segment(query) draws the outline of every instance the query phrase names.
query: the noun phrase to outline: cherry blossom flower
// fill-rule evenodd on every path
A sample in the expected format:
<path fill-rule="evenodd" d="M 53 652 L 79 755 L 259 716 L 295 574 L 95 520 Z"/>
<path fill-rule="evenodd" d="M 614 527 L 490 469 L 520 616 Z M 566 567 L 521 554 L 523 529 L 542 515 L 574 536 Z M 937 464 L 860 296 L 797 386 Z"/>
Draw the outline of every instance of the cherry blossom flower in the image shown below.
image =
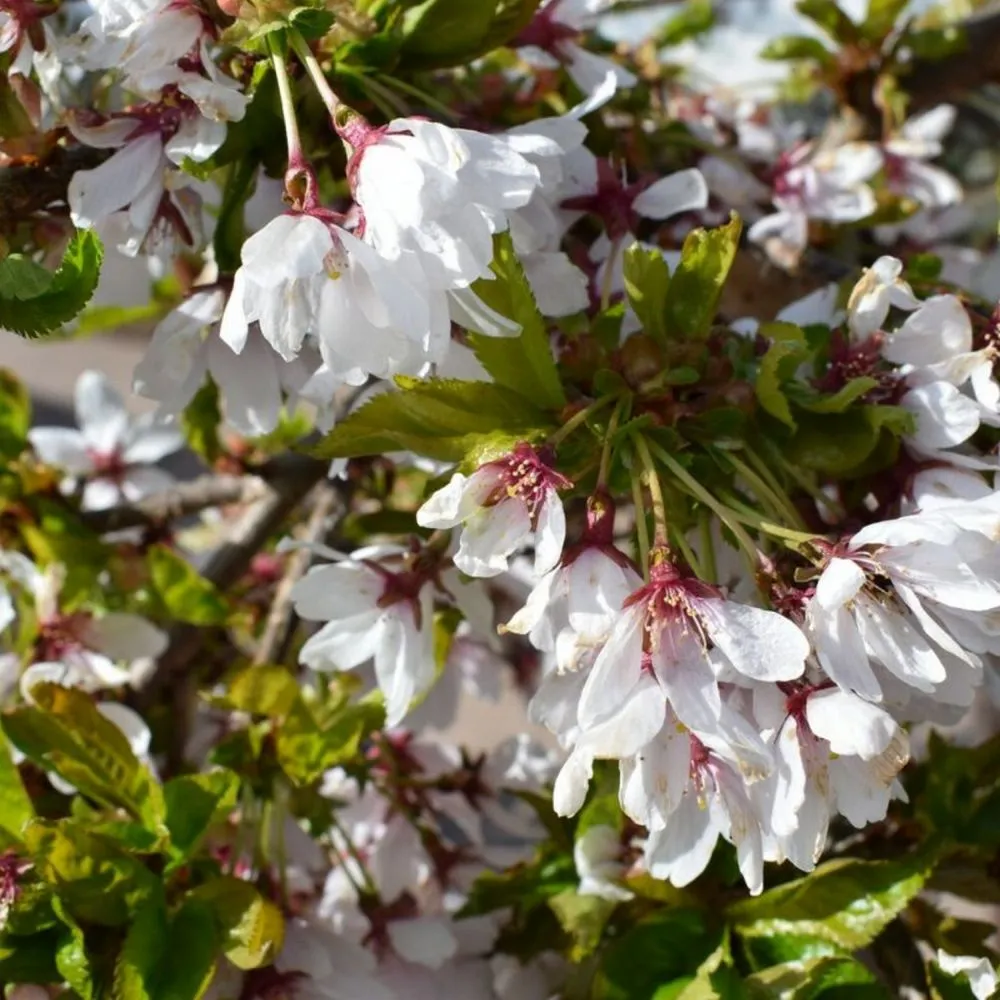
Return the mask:
<path fill-rule="evenodd" d="M 454 557 L 455 565 L 467 575 L 480 577 L 496 576 L 507 569 L 509 556 L 534 540 L 535 547 L 535 572 L 542 575 L 553 568 L 559 558 L 565 539 L 565 515 L 557 492 L 572 485 L 551 466 L 546 456 L 527 444 L 522 442 L 505 458 L 486 463 L 470 476 L 455 472 L 450 482 L 427 500 L 417 513 L 417 523 L 424 527 L 449 528 L 462 524 L 459 547 Z"/>
<path fill-rule="evenodd" d="M 858 221 L 874 212 L 876 205 L 874 193 L 866 183 L 879 169 L 883 160 L 877 147 L 866 143 L 849 143 L 834 149 L 820 150 L 810 143 L 805 143 L 784 154 L 773 169 L 773 199 L 776 212 L 758 220 L 748 231 L 748 239 L 764 246 L 773 259 L 784 266 L 793 266 L 808 243 L 808 228 L 810 220 L 844 223 Z"/>
<path fill-rule="evenodd" d="M 163 419 L 176 416 L 190 403 L 208 375 L 219 388 L 221 408 L 226 421 L 241 434 L 255 436 L 269 433 L 277 427 L 285 398 L 292 400 L 304 391 L 320 365 L 318 349 L 307 344 L 292 362 L 284 362 L 272 349 L 256 327 L 249 329 L 242 351 L 237 353 L 219 336 L 219 323 L 223 314 L 225 295 L 219 288 L 197 292 L 166 316 L 154 330 L 145 354 L 134 370 L 133 388 L 136 393 L 159 402 L 157 417 Z M 325 390 L 332 396 L 338 382 L 332 378 Z"/>
<path fill-rule="evenodd" d="M 79 429 L 36 427 L 29 432 L 29 440 L 42 461 L 64 470 L 68 477 L 65 488 L 73 490 L 78 482 L 83 484 L 83 508 L 89 510 L 110 508 L 121 502 L 133 502 L 149 494 L 170 487 L 173 477 L 151 464 L 178 450 L 184 442 L 181 433 L 147 418 L 133 419 L 126 409 L 122 398 L 102 373 L 87 370 L 77 381 L 75 392 L 75 411 Z"/>
<path fill-rule="evenodd" d="M 493 254 L 493 234 L 508 229 L 507 213 L 527 205 L 542 180 L 540 171 L 525 154 L 534 152 L 557 157 L 561 147 L 550 138 L 529 132 L 493 136 L 415 118 L 396 119 L 376 130 L 356 119 L 341 132 L 355 149 L 350 168 L 356 199 L 362 214 L 364 238 L 387 259 L 410 258 L 433 289 L 464 288 L 480 277 L 488 277 Z"/>
<path fill-rule="evenodd" d="M 936 957 L 937 963 L 943 971 L 953 976 L 963 976 L 968 979 L 970 989 L 976 1000 L 986 1000 L 995 994 L 998 983 L 998 974 L 989 959 L 975 956 L 954 956 L 939 948 Z"/>
<path fill-rule="evenodd" d="M 623 851 L 619 832 L 610 826 L 598 824 L 590 827 L 574 843 L 574 864 L 580 880 L 577 890 L 580 895 L 592 895 L 613 901 L 629 900 L 634 894 L 618 884 L 626 868 L 621 859 Z"/>
<path fill-rule="evenodd" d="M 908 311 L 916 310 L 920 304 L 907 282 L 901 278 L 903 267 L 901 262 L 895 258 L 883 256 L 863 272 L 862 276 L 852 291 L 848 304 L 848 324 L 853 336 L 862 340 L 881 329 L 891 307 Z"/>
<path fill-rule="evenodd" d="M 222 319 L 220 336 L 235 351 L 240 354 L 248 342 L 250 324 L 257 322 L 265 339 L 286 362 L 297 358 L 309 333 L 316 336 L 321 356 L 335 376 L 358 382 L 355 372 L 384 376 L 394 372 L 416 370 L 428 354 L 438 355 L 448 339 L 449 321 L 445 300 L 409 282 L 404 271 L 338 225 L 312 214 L 285 214 L 274 219 L 244 243 L 232 291 Z"/>
<path fill-rule="evenodd" d="M 957 109 L 950 105 L 941 105 L 904 122 L 898 134 L 883 144 L 884 166 L 888 187 L 894 193 L 914 199 L 925 209 L 941 208 L 959 202 L 964 195 L 959 181 L 942 169 L 930 165 L 926 162 L 942 154 L 942 140 L 954 123 Z"/>
<path fill-rule="evenodd" d="M 647 672 L 653 675 L 682 722 L 699 731 L 714 732 L 721 715 L 721 703 L 715 671 L 709 659 L 709 647 L 741 676 L 756 680 L 786 681 L 802 675 L 809 647 L 807 639 L 793 623 L 777 613 L 726 600 L 716 589 L 695 579 L 684 577 L 668 559 L 661 558 L 651 569 L 650 582 L 630 596 L 622 616 L 594 664 L 581 694 L 579 712 L 584 730 L 620 711 Z"/>
<path fill-rule="evenodd" d="M 608 5 L 607 0 L 547 0 L 514 42 L 521 54 L 529 63 L 544 68 L 565 67 L 571 79 L 584 94 L 591 94 L 611 73 L 618 87 L 629 88 L 636 84 L 637 77 L 618 63 L 583 48 L 578 42 L 584 31 L 597 25 L 599 13 Z"/>
<path fill-rule="evenodd" d="M 109 611 L 99 615 L 83 609 L 65 611 L 60 605 L 60 593 L 65 577 L 65 567 L 54 563 L 41 570 L 19 552 L 0 552 L 0 575 L 5 575 L 34 602 L 37 631 L 33 634 L 32 661 L 22 674 L 21 687 L 25 693 L 38 681 L 51 681 L 92 691 L 130 684 L 166 649 L 166 634 L 140 616 L 126 612 Z M 9 602 L 8 587 L 0 587 Z M 8 627 L 12 619 L 8 614 L 3 616 Z"/>
<path fill-rule="evenodd" d="M 394 571 L 385 567 L 380 560 L 386 556 L 399 555 L 402 550 L 381 547 L 358 550 L 351 559 L 315 566 L 295 586 L 292 596 L 297 613 L 306 620 L 326 622 L 321 629 L 304 644 L 300 656 L 301 661 L 316 670 L 351 670 L 373 659 L 377 681 L 386 698 L 387 725 L 393 726 L 401 722 L 414 698 L 425 692 L 434 681 L 433 630 L 433 601 L 434 583 L 432 573 L 416 568 Z"/>

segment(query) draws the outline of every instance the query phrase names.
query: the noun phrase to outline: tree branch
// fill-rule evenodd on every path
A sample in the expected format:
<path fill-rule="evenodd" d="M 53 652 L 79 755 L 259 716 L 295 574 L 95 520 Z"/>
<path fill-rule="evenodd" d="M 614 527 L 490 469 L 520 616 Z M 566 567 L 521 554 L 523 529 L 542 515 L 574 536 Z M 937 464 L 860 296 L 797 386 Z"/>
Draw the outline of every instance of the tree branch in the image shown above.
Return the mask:
<path fill-rule="evenodd" d="M 293 612 L 291 596 L 294 586 L 303 577 L 311 562 L 312 554 L 308 548 L 301 548 L 290 555 L 283 575 L 276 589 L 271 607 L 253 661 L 257 665 L 272 662 L 285 642 Z M 324 535 L 330 516 L 341 503 L 341 493 L 331 483 L 321 483 L 314 488 L 315 502 L 302 538 L 302 542 L 311 543 L 319 541 Z"/>
<path fill-rule="evenodd" d="M 237 476 L 208 474 L 190 481 L 179 483 L 166 491 L 148 496 L 135 503 L 102 510 L 85 512 L 82 519 L 91 528 L 101 534 L 133 528 L 151 527 L 196 513 L 210 507 L 254 502 L 267 494 L 268 484 L 258 476 Z"/>

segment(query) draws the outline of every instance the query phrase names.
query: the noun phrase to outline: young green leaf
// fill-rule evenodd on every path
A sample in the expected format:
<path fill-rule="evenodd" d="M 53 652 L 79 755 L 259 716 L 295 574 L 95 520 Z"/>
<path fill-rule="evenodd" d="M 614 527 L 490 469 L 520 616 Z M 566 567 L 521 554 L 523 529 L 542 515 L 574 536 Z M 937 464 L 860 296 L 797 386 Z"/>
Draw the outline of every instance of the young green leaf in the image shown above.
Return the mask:
<path fill-rule="evenodd" d="M 252 969 L 271 963 L 281 950 L 284 934 L 284 924 L 280 910 L 247 882 L 228 876 L 223 876 L 201 886 L 189 894 L 189 899 L 207 906 L 223 939 L 222 948 L 227 958 L 240 969 Z"/>
<path fill-rule="evenodd" d="M 667 341 L 666 316 L 666 303 L 670 285 L 670 274 L 668 266 L 661 252 L 654 248 L 646 248 L 637 242 L 625 252 L 623 265 L 625 287 L 630 303 L 646 334 L 663 344 Z"/>
<path fill-rule="evenodd" d="M 320 458 L 354 457 L 406 449 L 442 461 L 460 461 L 485 438 L 498 433 L 509 435 L 512 443 L 537 436 L 551 425 L 551 420 L 530 401 L 503 385 L 470 381 L 433 379 L 424 381 L 406 380 L 401 391 L 380 393 L 339 423 L 311 453 Z"/>
<path fill-rule="evenodd" d="M 166 909 L 161 893 L 145 902 L 134 913 L 115 963 L 111 993 L 112 1000 L 159 1000 L 158 981 L 161 964 L 167 955 L 168 942 Z"/>
<path fill-rule="evenodd" d="M 571 961 L 580 962 L 596 951 L 600 944 L 604 929 L 618 902 L 594 895 L 579 894 L 575 888 L 569 888 L 548 899 L 548 904 L 555 914 L 561 926 L 571 938 L 572 944 L 569 954 Z"/>
<path fill-rule="evenodd" d="M 212 910 L 208 904 L 188 897 L 171 917 L 166 936 L 173 953 L 183 956 L 184 961 L 169 961 L 164 963 L 159 983 L 158 1000 L 201 1000 L 211 985 L 222 943 L 222 937 Z"/>
<path fill-rule="evenodd" d="M 37 337 L 57 330 L 80 314 L 95 291 L 100 273 L 103 249 L 99 238 L 93 230 L 78 230 L 66 248 L 59 268 L 51 273 L 20 254 L 12 254 L 0 261 L 0 328 L 6 328 L 26 337 Z"/>
<path fill-rule="evenodd" d="M 704 339 L 708 334 L 716 313 L 720 297 L 738 248 L 742 225 L 738 216 L 732 212 L 730 222 L 723 226 L 708 230 L 698 228 L 687 236 L 683 245 L 681 260 L 672 277 L 666 299 L 665 328 L 669 337 L 680 339 Z"/>
<path fill-rule="evenodd" d="M 783 1000 L 813 1000 L 825 991 L 841 987 L 865 985 L 873 985 L 876 981 L 872 972 L 853 957 L 825 956 L 803 961 L 794 961 L 770 967 L 747 977 L 746 984 L 751 1000 L 769 1000 L 779 997 Z"/>
<path fill-rule="evenodd" d="M 153 830 L 158 830 L 163 816 L 162 791 L 156 779 L 136 757 L 122 731 L 99 712 L 90 697 L 82 691 L 49 683 L 34 685 L 31 693 L 35 704 L 19 707 L 3 716 L 3 727 L 10 740 L 24 753 L 43 767 L 53 770 L 85 795 L 102 804 L 126 809 Z"/>
<path fill-rule="evenodd" d="M 812 60 L 824 65 L 832 64 L 835 60 L 834 54 L 827 49 L 819 39 L 810 36 L 788 35 L 773 39 L 766 44 L 760 53 L 760 58 L 777 61 Z"/>
<path fill-rule="evenodd" d="M 519 393 L 543 409 L 559 409 L 567 403 L 553 355 L 547 325 L 538 308 L 531 289 L 514 249 L 510 234 L 505 232 L 494 238 L 494 258 L 491 266 L 495 279 L 477 281 L 472 289 L 491 308 L 521 326 L 521 332 L 515 337 L 490 337 L 480 334 L 470 334 L 469 340 L 477 357 L 496 382 Z"/>
<path fill-rule="evenodd" d="M 240 786 L 239 776 L 227 769 L 217 768 L 200 774 L 186 775 L 171 780 L 164 786 L 165 820 L 176 859 L 183 860 L 191 857 L 215 820 L 225 816 L 236 805 Z"/>
<path fill-rule="evenodd" d="M 6 741 L 0 740 L 0 777 L 0 828 L 16 840 L 20 841 L 23 828 L 35 815 L 34 808 L 21 780 L 19 771 L 12 758 Z"/>
<path fill-rule="evenodd" d="M 148 564 L 153 586 L 168 615 L 178 621 L 200 626 L 221 625 L 231 618 L 231 608 L 221 593 L 178 553 L 164 545 L 159 544 L 151 547 L 148 553 Z"/>
<path fill-rule="evenodd" d="M 136 910 L 153 902 L 162 891 L 160 881 L 141 861 L 122 850 L 112 839 L 92 832 L 84 822 L 71 819 L 53 821 L 35 819 L 25 830 L 24 842 L 39 877 L 52 886 L 56 894 L 57 913 L 64 921 L 68 914 L 74 921 L 108 927 L 120 927 L 127 924 Z"/>
<path fill-rule="evenodd" d="M 867 946 L 922 888 L 934 867 L 935 857 L 932 848 L 889 861 L 839 859 L 825 863 L 809 875 L 765 892 L 758 897 L 740 901 L 728 908 L 728 916 L 739 935 L 745 939 L 782 937 L 786 935 L 807 936 L 849 951 Z"/>
<path fill-rule="evenodd" d="M 10 459 L 15 458 L 25 449 L 31 420 L 31 408 L 29 395 L 22 382 L 11 372 L 5 369 L 0 369 L 0 456 Z"/>

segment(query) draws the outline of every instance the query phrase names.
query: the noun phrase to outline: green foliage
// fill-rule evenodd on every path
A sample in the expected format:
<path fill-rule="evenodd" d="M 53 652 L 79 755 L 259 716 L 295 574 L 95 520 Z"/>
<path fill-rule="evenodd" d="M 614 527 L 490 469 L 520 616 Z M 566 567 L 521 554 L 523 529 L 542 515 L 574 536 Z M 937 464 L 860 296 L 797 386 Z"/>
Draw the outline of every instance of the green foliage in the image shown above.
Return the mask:
<path fill-rule="evenodd" d="M 491 266 L 495 279 L 477 281 L 472 289 L 492 309 L 520 325 L 521 331 L 516 338 L 469 334 L 469 341 L 479 360 L 497 383 L 517 392 L 542 409 L 555 409 L 565 405 L 566 399 L 553 356 L 547 324 L 539 311 L 529 284 L 514 249 L 510 234 L 505 232 L 494 238 L 494 259 Z"/>
<path fill-rule="evenodd" d="M 205 906 L 212 917 L 221 936 L 223 954 L 240 969 L 252 969 L 271 962 L 280 951 L 284 933 L 283 919 L 277 907 L 263 896 L 249 883 L 228 876 L 214 879 L 189 894 L 189 900 L 194 904 Z"/>
<path fill-rule="evenodd" d="M 804 956 L 849 953 L 866 946 L 897 916 L 923 887 L 933 868 L 935 856 L 931 848 L 893 861 L 869 861 L 853 859 L 839 859 L 822 864 L 811 874 L 765 892 L 758 897 L 738 902 L 729 908 L 728 915 L 736 932 L 748 948 L 758 968 Z"/>
<path fill-rule="evenodd" d="M 199 389 L 181 415 L 180 424 L 189 446 L 209 464 L 213 464 L 224 452 L 219 436 L 219 429 L 222 419 L 218 386 L 209 378 L 204 385 Z"/>
<path fill-rule="evenodd" d="M 80 314 L 95 291 L 100 273 L 103 250 L 99 237 L 91 230 L 78 230 L 67 247 L 58 268 L 53 273 L 22 254 L 11 254 L 0 260 L 0 326 L 26 337 L 37 337 L 54 332 Z"/>
<path fill-rule="evenodd" d="M 557 893 L 548 900 L 548 904 L 555 913 L 560 925 L 569 936 L 572 943 L 569 952 L 570 960 L 580 962 L 595 951 L 599 946 L 604 929 L 617 905 L 616 901 L 593 895 L 581 894 L 572 888 Z"/>
<path fill-rule="evenodd" d="M 18 769 L 12 760 L 8 745 L 0 745 L 0 830 L 14 840 L 19 842 L 24 826 L 35 816 L 35 810 L 22 782 Z"/>
<path fill-rule="evenodd" d="M 684 241 L 681 259 L 672 277 L 666 297 L 665 330 L 669 336 L 684 340 L 701 340 L 707 337 L 716 313 L 722 290 L 737 252 L 742 225 L 738 216 L 733 213 L 729 224 L 710 230 L 698 229 L 689 234 Z"/>
<path fill-rule="evenodd" d="M 211 582 L 202 577 L 192 565 L 174 550 L 164 545 L 159 544 L 150 547 L 147 559 L 153 589 L 167 616 L 174 620 L 200 626 L 222 625 L 229 620 L 232 612 L 229 604 Z"/>
<path fill-rule="evenodd" d="M 630 303 L 642 325 L 644 332 L 662 344 L 668 340 L 666 307 L 670 284 L 669 268 L 662 254 L 656 248 L 646 248 L 637 242 L 624 253 L 624 279 L 626 292 Z"/>
<path fill-rule="evenodd" d="M 28 430 L 30 426 L 31 416 L 30 398 L 24 386 L 14 374 L 4 369 L 0 369 L 0 456 L 7 459 L 16 458 L 26 447 Z"/>
<path fill-rule="evenodd" d="M 236 805 L 240 787 L 240 779 L 234 772 L 222 768 L 216 768 L 207 772 L 177 777 L 164 786 L 165 824 L 169 833 L 171 848 L 178 863 L 188 859 L 194 854 L 213 823 L 222 818 Z"/>
<path fill-rule="evenodd" d="M 716 24 L 715 11 L 711 0 L 687 0 L 683 7 L 669 19 L 665 25 L 657 31 L 656 38 L 657 44 L 662 47 L 677 45 L 708 31 Z"/>
<path fill-rule="evenodd" d="M 3 717 L 3 727 L 9 739 L 26 755 L 46 769 L 51 769 L 94 801 L 112 807 L 121 807 L 154 830 L 158 830 L 163 816 L 163 797 L 159 784 L 135 756 L 124 734 L 98 711 L 91 699 L 82 691 L 49 683 L 34 685 L 31 694 L 35 703 L 12 710 Z"/>
<path fill-rule="evenodd" d="M 912 782 L 914 808 L 918 816 L 936 832 L 956 843 L 992 850 L 1000 848 L 1000 735 L 973 748 L 950 746 L 937 733 L 932 733 L 929 742 L 929 757 Z"/>
<path fill-rule="evenodd" d="M 408 70 L 446 67 L 468 62 L 511 40 L 529 23 L 541 0 L 424 0 L 408 7 L 402 19 L 399 54 L 401 67 Z"/>
<path fill-rule="evenodd" d="M 857 26 L 843 10 L 839 7 L 835 0 L 798 0 L 795 7 L 799 12 L 811 20 L 826 32 L 831 38 L 840 43 L 851 43 L 857 41 L 859 33 Z"/>
<path fill-rule="evenodd" d="M 353 457 L 405 449 L 438 460 L 458 462 L 501 439 L 508 450 L 516 442 L 537 437 L 550 423 L 550 418 L 525 398 L 502 384 L 442 379 L 419 380 L 399 379 L 400 391 L 378 394 L 338 424 L 311 453 L 320 458 Z"/>
<path fill-rule="evenodd" d="M 831 65 L 835 60 L 835 56 L 820 40 L 810 36 L 790 35 L 777 37 L 768 42 L 760 52 L 761 58 L 777 61 L 812 60 L 824 65 Z"/>
<path fill-rule="evenodd" d="M 876 979 L 871 970 L 854 958 L 830 956 L 780 964 L 749 976 L 745 981 L 749 997 L 753 1000 L 768 1000 L 779 997 L 783 1000 L 813 1000 L 826 992 L 836 990 L 838 995 L 844 992 L 844 987 L 870 987 L 860 995 L 857 990 L 850 990 L 849 996 L 887 996 L 884 990 L 875 988 Z"/>

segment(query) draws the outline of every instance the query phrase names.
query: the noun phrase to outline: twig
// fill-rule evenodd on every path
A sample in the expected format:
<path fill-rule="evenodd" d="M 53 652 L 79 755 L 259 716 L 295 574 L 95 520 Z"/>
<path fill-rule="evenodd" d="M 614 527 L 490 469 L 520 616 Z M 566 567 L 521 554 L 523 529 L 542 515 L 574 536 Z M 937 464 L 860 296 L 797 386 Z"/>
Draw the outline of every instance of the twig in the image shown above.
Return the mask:
<path fill-rule="evenodd" d="M 92 529 L 102 534 L 131 528 L 150 527 L 187 516 L 211 507 L 256 502 L 268 493 L 268 484 L 259 477 L 207 474 L 190 481 L 180 483 L 162 492 L 151 495 L 131 504 L 84 513 L 83 520 Z"/>
<path fill-rule="evenodd" d="M 311 562 L 311 552 L 305 547 L 290 555 L 283 575 L 276 589 L 272 604 L 253 661 L 257 666 L 271 662 L 283 645 L 288 632 L 293 613 L 291 594 L 296 583 L 303 577 Z M 315 500 L 302 540 L 306 542 L 316 542 L 322 538 L 331 515 L 339 504 L 341 497 L 340 493 L 331 483 L 321 483 L 314 488 Z"/>
<path fill-rule="evenodd" d="M 254 556 L 326 473 L 328 467 L 322 461 L 301 455 L 287 455 L 272 463 L 272 468 L 280 469 L 269 480 L 265 495 L 248 509 L 236 523 L 225 543 L 214 552 L 206 564 L 202 575 L 219 589 L 226 590 L 237 582 L 247 570 Z M 140 702 L 147 706 L 154 702 L 176 675 L 188 667 L 197 651 L 203 632 L 197 626 L 180 625 L 171 631 L 171 642 L 141 691 Z"/>

